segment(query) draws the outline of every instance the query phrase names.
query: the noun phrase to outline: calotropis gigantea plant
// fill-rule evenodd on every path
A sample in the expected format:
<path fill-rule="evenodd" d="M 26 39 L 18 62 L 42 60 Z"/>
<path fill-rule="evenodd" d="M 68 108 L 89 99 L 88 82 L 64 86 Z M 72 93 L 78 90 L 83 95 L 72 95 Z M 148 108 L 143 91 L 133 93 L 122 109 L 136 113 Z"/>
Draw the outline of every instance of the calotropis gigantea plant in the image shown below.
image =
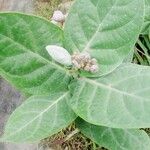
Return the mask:
<path fill-rule="evenodd" d="M 135 43 L 141 31 L 144 20 L 144 0 L 77 0 L 73 5 L 70 11 L 65 24 L 64 30 L 62 30 L 48 21 L 38 17 L 17 13 L 0 13 L 0 75 L 21 91 L 28 94 L 29 98 L 18 108 L 11 115 L 6 125 L 4 134 L 1 138 L 1 141 L 14 142 L 34 142 L 55 134 L 75 120 L 77 126 L 83 134 L 98 144 L 112 150 L 148 150 L 150 147 L 150 140 L 148 136 L 144 131 L 138 129 L 150 127 L 150 67 L 146 66 L 141 66 L 130 63 L 123 63 L 127 56 L 133 49 Z M 88 54 L 92 59 L 96 60 L 97 69 L 92 72 L 87 70 L 74 68 L 70 58 L 74 53 L 79 54 Z"/>

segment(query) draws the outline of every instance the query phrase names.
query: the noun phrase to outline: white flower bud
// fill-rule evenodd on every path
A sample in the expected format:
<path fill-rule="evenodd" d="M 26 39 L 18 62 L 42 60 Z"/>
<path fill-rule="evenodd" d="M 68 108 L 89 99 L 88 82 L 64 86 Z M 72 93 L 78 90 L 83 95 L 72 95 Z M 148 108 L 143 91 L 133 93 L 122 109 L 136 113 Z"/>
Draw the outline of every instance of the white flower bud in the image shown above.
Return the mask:
<path fill-rule="evenodd" d="M 86 71 L 90 71 L 90 66 L 86 65 L 88 66 L 85 66 L 84 70 Z"/>
<path fill-rule="evenodd" d="M 71 55 L 69 54 L 67 50 L 59 46 L 53 45 L 50 45 L 46 46 L 46 49 L 51 57 L 57 62 L 64 65 L 68 66 L 72 65 L 71 59 Z"/>
<path fill-rule="evenodd" d="M 98 69 L 99 71 L 98 65 L 93 65 L 90 67 L 90 71 L 93 73 L 98 72 Z"/>
<path fill-rule="evenodd" d="M 75 53 L 71 56 L 72 60 L 72 62 L 73 66 L 77 69 L 83 70 L 93 73 L 97 72 L 99 70 L 99 66 L 97 64 L 97 60 L 95 58 L 91 58 L 90 54 L 87 52 L 84 52 L 80 53 Z"/>
<path fill-rule="evenodd" d="M 72 63 L 74 66 L 75 67 L 79 69 L 80 67 L 79 63 L 75 60 L 73 60 Z"/>
<path fill-rule="evenodd" d="M 61 11 L 57 10 L 56 12 L 55 10 L 51 19 L 57 22 L 64 22 L 65 20 L 65 16 Z"/>

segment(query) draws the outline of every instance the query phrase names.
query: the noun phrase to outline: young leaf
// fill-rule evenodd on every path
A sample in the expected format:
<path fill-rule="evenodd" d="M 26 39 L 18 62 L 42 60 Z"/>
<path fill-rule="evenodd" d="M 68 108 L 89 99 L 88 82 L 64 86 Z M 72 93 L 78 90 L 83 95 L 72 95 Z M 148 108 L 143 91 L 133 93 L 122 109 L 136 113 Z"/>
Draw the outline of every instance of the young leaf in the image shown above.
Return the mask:
<path fill-rule="evenodd" d="M 65 39 L 66 43 L 65 44 L 66 48 L 72 51 L 86 51 L 90 53 L 92 57 L 96 58 L 98 60 L 99 64 L 100 71 L 96 74 L 90 75 L 93 76 L 101 75 L 109 73 L 121 64 L 122 62 L 133 47 L 137 39 L 140 32 L 143 21 L 144 4 L 143 0 L 84 0 L 78 0 L 73 6 L 66 21 L 65 28 Z"/>
<path fill-rule="evenodd" d="M 47 21 L 38 17 L 32 16 L 16 13 L 0 13 L 0 73 L 3 77 L 9 81 L 19 89 L 31 94 L 42 94 L 49 93 L 55 91 L 66 90 L 68 83 L 70 79 L 65 69 L 52 61 L 45 47 L 50 44 L 58 45 L 62 45 L 62 39 L 63 37 L 61 29 Z"/>
<path fill-rule="evenodd" d="M 131 128 L 150 127 L 150 93 L 150 68 L 147 66 L 141 66 L 133 64 L 124 64 L 116 69 L 115 71 L 108 75 L 97 79 L 80 78 L 78 81 L 74 82 L 70 85 L 70 89 L 72 94 L 72 98 L 68 100 L 69 105 L 71 106 L 77 115 L 89 122 L 93 124 L 98 125 L 106 126 L 114 128 Z"/>
<path fill-rule="evenodd" d="M 78 128 L 80 129 L 82 133 L 100 146 L 102 146 L 110 150 L 148 150 L 150 147 L 150 139 L 149 137 L 144 131 L 135 129 L 116 129 L 100 126 L 96 126 L 88 123 L 80 119 L 79 118 L 76 122 Z"/>
<path fill-rule="evenodd" d="M 69 66 L 72 65 L 71 59 L 71 55 L 69 54 L 67 50 L 62 47 L 57 46 L 53 45 L 49 45 L 45 47 L 47 48 L 46 49 L 51 57 L 57 62 L 63 65 Z"/>
<path fill-rule="evenodd" d="M 66 103 L 67 95 L 69 93 L 65 92 L 67 93 L 58 93 L 48 96 L 34 96 L 25 101 L 20 107 L 15 110 L 9 119 L 6 126 L 3 138 L 2 139 L 3 141 L 16 142 L 33 142 L 38 141 L 44 138 L 52 135 L 56 133 L 62 129 L 68 126 L 76 117 L 72 110 L 70 109 Z"/>

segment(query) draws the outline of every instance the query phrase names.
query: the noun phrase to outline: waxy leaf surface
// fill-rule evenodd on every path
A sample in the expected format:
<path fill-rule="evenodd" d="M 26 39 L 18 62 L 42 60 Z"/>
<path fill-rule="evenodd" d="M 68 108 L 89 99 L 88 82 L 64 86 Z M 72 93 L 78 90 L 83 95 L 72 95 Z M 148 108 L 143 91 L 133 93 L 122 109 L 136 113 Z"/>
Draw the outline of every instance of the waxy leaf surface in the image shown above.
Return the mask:
<path fill-rule="evenodd" d="M 113 72 L 104 77 L 97 79 L 80 78 L 74 81 L 70 86 L 72 97 L 68 102 L 73 109 L 76 113 L 78 115 L 85 120 L 93 124 L 98 125 L 106 126 L 114 128 L 132 128 L 149 127 L 150 125 L 150 70 L 150 66 L 141 66 L 133 64 L 125 64 L 117 68 L 114 72 Z"/>
<path fill-rule="evenodd" d="M 110 150 L 148 150 L 150 147 L 150 139 L 149 137 L 144 131 L 136 129 L 116 129 L 100 126 L 96 126 L 88 123 L 80 119 L 76 121 L 77 126 L 83 134 L 99 145 L 104 147 Z"/>
<path fill-rule="evenodd" d="M 86 51 L 90 53 L 92 57 L 96 58 L 99 63 L 99 72 L 96 74 L 92 74 L 88 76 L 94 76 L 106 74 L 110 72 L 120 65 L 130 51 L 133 47 L 139 35 L 143 23 L 144 13 L 144 4 L 143 0 L 77 0 L 74 4 L 70 11 L 69 15 L 67 18 L 65 26 L 65 43 L 66 49 L 70 50 L 71 52 L 76 51 Z"/>
<path fill-rule="evenodd" d="M 150 0 L 145 0 L 145 15 L 144 22 L 143 26 L 142 31 L 141 33 L 144 34 L 150 34 Z"/>
<path fill-rule="evenodd" d="M 21 14 L 15 13 L 0 13 L 0 73 L 5 79 L 9 81 L 19 89 L 30 94 L 43 94 L 62 90 L 66 90 L 69 81 L 69 77 L 64 68 L 52 61 L 45 47 L 50 44 L 57 45 L 62 45 L 62 39 L 63 37 L 61 29 L 47 21 L 38 17 Z"/>
<path fill-rule="evenodd" d="M 62 129 L 68 126 L 76 117 L 74 113 L 68 106 L 66 102 L 68 92 L 64 93 L 59 93 L 48 96 L 33 96 L 27 100 L 19 107 L 15 110 L 9 119 L 6 126 L 3 138 L 4 141 L 13 142 L 18 142 L 16 143 L 23 142 L 35 142 L 52 135 L 58 132 Z"/>

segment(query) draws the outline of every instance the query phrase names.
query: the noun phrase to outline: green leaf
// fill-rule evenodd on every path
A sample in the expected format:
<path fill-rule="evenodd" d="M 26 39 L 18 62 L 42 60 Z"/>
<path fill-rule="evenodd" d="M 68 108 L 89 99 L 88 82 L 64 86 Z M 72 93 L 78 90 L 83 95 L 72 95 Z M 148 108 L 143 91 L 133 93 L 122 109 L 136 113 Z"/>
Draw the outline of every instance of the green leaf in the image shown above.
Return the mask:
<path fill-rule="evenodd" d="M 144 34 L 149 34 L 150 26 L 150 0 L 145 0 L 145 17 L 144 22 L 141 33 Z"/>
<path fill-rule="evenodd" d="M 15 13 L 0 13 L 0 74 L 18 88 L 18 89 L 31 94 L 37 94 L 41 95 L 47 93 L 61 91 L 59 90 L 65 91 L 70 80 L 70 78 L 65 69 L 52 61 L 45 47 L 50 44 L 57 45 L 62 45 L 63 34 L 61 29 L 47 21 L 38 17 L 23 14 Z"/>
<path fill-rule="evenodd" d="M 142 130 L 130 129 L 116 129 L 100 126 L 96 126 L 88 123 L 80 119 L 78 119 L 76 123 L 78 128 L 80 129 L 82 133 L 100 146 L 102 146 L 110 150 L 148 150 L 150 147 L 150 139 L 148 135 L 143 131 Z"/>
<path fill-rule="evenodd" d="M 150 127 L 150 87 L 150 66 L 141 66 L 133 64 L 124 64 L 116 69 L 114 72 L 98 79 L 79 78 L 78 81 L 73 82 L 70 86 L 71 94 L 72 94 L 72 98 L 68 100 L 68 104 L 71 106 L 75 113 L 88 122 L 93 123 L 91 124 L 106 126 L 114 128 L 131 128 Z"/>
<path fill-rule="evenodd" d="M 125 58 L 123 62 L 126 63 L 131 63 L 133 59 L 134 54 L 134 50 L 132 49 L 128 54 L 126 58 Z"/>
<path fill-rule="evenodd" d="M 90 53 L 92 57 L 96 58 L 99 63 L 100 71 L 96 74 L 89 76 L 94 76 L 106 74 L 111 72 L 122 63 L 125 58 L 133 47 L 137 39 L 140 32 L 143 21 L 144 13 L 143 15 L 144 9 L 144 4 L 143 0 L 77 0 L 74 4 L 70 11 L 69 15 L 67 18 L 65 26 L 65 43 L 66 49 L 70 50 L 71 52 L 76 51 L 86 51 Z"/>
<path fill-rule="evenodd" d="M 58 93 L 48 96 L 34 96 L 25 101 L 20 107 L 15 110 L 9 119 L 6 126 L 3 138 L 3 141 L 16 142 L 33 142 L 38 141 L 44 138 L 52 135 L 56 133 L 62 129 L 68 126 L 76 117 L 74 113 L 68 106 L 66 102 L 67 96 L 67 92 L 63 93 Z"/>

